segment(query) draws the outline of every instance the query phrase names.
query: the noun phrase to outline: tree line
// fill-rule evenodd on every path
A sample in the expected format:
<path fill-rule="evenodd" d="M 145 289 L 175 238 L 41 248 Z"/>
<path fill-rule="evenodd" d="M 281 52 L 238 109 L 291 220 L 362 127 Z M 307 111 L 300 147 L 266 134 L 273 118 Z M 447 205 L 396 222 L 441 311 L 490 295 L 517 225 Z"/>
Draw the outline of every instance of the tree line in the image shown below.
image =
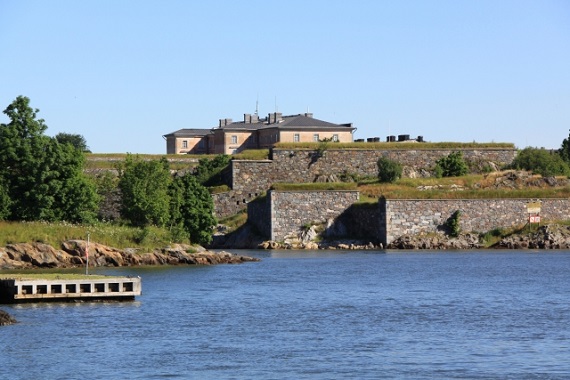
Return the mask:
<path fill-rule="evenodd" d="M 0 124 L 0 220 L 21 221 L 63 221 L 88 224 L 98 221 L 99 207 L 106 194 L 116 190 L 119 194 L 120 222 L 143 228 L 152 225 L 168 228 L 174 241 L 182 242 L 187 240 L 197 244 L 208 244 L 212 240 L 213 227 L 217 222 L 213 214 L 213 201 L 208 191 L 198 179 L 209 180 L 208 173 L 219 172 L 219 166 L 230 162 L 228 158 L 218 158 L 214 166 L 206 159 L 200 160 L 199 176 L 189 173 L 178 176 L 172 176 L 166 158 L 155 160 L 144 160 L 135 155 L 127 155 L 125 162 L 118 165 L 118 177 L 104 176 L 96 179 L 85 174 L 85 153 L 89 151 L 84 138 L 79 135 L 61 133 L 53 137 L 45 135 L 47 128 L 44 120 L 37 117 L 39 110 L 30 107 L 30 99 L 19 95 L 4 111 L 10 122 Z"/>

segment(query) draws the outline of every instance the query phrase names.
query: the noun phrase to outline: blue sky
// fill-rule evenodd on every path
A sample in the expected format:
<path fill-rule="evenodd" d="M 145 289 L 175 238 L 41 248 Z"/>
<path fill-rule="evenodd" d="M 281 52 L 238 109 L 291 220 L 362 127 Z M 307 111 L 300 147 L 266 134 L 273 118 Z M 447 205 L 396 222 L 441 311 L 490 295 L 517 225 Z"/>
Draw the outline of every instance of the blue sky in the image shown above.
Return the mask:
<path fill-rule="evenodd" d="M 82 134 L 94 153 L 166 153 L 163 135 L 182 128 L 212 128 L 223 118 L 242 119 L 244 113 L 255 113 L 257 100 L 260 116 L 276 110 L 285 115 L 312 112 L 316 118 L 337 123 L 352 122 L 357 129 L 354 138 L 381 137 L 400 134 L 421 135 L 426 141 L 511 142 L 521 149 L 527 146 L 558 148 L 570 130 L 570 0 L 387 1 L 316 1 L 250 1 L 40 0 L 0 0 L 0 109 L 4 109 L 19 95 L 27 95 L 48 126 L 48 136 L 61 132 Z M 0 123 L 9 121 L 2 113 Z"/>

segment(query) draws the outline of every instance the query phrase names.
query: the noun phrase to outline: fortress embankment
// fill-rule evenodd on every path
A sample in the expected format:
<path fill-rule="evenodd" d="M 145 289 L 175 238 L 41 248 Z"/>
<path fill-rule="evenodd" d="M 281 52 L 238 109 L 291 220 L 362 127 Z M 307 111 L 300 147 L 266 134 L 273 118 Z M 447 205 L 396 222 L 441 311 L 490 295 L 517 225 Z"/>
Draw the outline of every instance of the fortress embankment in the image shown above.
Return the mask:
<path fill-rule="evenodd" d="M 483 233 L 498 228 L 506 228 L 524 225 L 528 220 L 527 205 L 532 199 L 467 199 L 423 200 L 392 200 L 380 199 L 377 204 L 358 204 L 358 191 L 271 191 L 263 198 L 248 204 L 248 221 L 270 240 L 282 241 L 302 233 L 307 224 L 321 224 L 325 227 L 324 236 L 334 238 L 366 239 L 385 246 L 402 236 L 435 233 L 445 230 L 448 219 L 457 211 L 461 211 L 460 230 Z M 541 216 L 545 221 L 570 219 L 570 199 L 542 199 L 541 204 Z"/>
<path fill-rule="evenodd" d="M 340 150 L 330 149 L 320 156 L 313 150 L 273 149 L 270 160 L 252 161 L 232 160 L 229 181 L 232 191 L 214 195 L 217 217 L 229 216 L 247 207 L 248 221 L 269 240 L 282 241 L 295 234 L 301 234 L 308 224 L 323 224 L 325 236 L 371 239 L 385 246 L 398 237 L 408 234 L 430 233 L 444 230 L 447 221 L 455 211 L 461 211 L 460 228 L 465 231 L 485 232 L 497 228 L 525 225 L 528 220 L 526 205 L 533 199 L 492 199 L 402 200 L 380 199 L 377 204 L 358 204 L 359 191 L 267 191 L 275 183 L 303 183 L 321 181 L 347 174 L 377 177 L 377 159 L 384 156 L 400 163 L 407 169 L 407 173 L 419 173 L 423 170 L 430 170 L 438 159 L 458 149 Z M 515 148 L 485 148 L 481 149 L 459 149 L 471 167 L 484 166 L 502 167 L 512 162 L 516 154 Z M 570 199 L 543 199 L 541 217 L 545 220 L 559 220 L 570 219 Z M 258 196 L 265 193 L 267 195 L 254 201 Z"/>
<path fill-rule="evenodd" d="M 510 164 L 516 156 L 516 148 L 493 148 L 482 148 L 394 149 L 385 150 L 377 149 L 328 149 L 320 155 L 314 150 L 272 148 L 269 160 L 231 160 L 227 182 L 232 191 L 213 195 L 214 199 L 216 217 L 221 218 L 233 215 L 246 208 L 248 203 L 265 192 L 275 183 L 308 183 L 328 180 L 334 177 L 338 178 L 344 175 L 355 175 L 361 177 L 377 177 L 377 161 L 381 156 L 399 162 L 408 176 L 421 175 L 421 171 L 430 171 L 435 165 L 437 160 L 455 151 L 461 151 L 465 160 L 473 167 L 483 167 L 487 165 L 497 168 Z"/>

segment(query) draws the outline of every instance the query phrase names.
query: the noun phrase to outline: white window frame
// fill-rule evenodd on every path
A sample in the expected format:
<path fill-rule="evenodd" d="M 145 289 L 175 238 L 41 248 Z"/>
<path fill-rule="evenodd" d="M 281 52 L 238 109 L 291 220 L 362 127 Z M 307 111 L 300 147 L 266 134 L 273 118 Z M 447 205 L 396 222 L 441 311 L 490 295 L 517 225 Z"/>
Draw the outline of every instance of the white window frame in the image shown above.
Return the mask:
<path fill-rule="evenodd" d="M 339 140 L 339 135 L 337 134 L 333 134 L 332 139 L 333 142 L 338 142 Z"/>
<path fill-rule="evenodd" d="M 313 136 L 313 141 L 315 142 L 319 142 L 320 138 L 319 139 L 319 134 L 315 133 Z"/>
<path fill-rule="evenodd" d="M 188 142 L 187 140 L 183 140 L 182 143 L 182 148 L 184 149 L 188 148 Z"/>
<path fill-rule="evenodd" d="M 232 135 L 231 138 L 231 143 L 233 144 L 237 144 L 238 139 L 237 136 L 238 135 Z"/>
<path fill-rule="evenodd" d="M 294 136 L 294 142 L 300 142 L 300 135 L 299 133 L 295 133 Z"/>

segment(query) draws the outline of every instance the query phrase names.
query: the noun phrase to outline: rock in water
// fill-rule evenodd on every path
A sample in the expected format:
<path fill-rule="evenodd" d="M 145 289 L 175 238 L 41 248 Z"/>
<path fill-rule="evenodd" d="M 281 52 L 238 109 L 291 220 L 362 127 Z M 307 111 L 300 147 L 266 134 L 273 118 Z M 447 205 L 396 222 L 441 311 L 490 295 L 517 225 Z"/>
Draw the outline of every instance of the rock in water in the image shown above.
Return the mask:
<path fill-rule="evenodd" d="M 0 310 L 0 326 L 10 325 L 16 323 L 18 322 L 10 315 L 2 310 Z"/>

